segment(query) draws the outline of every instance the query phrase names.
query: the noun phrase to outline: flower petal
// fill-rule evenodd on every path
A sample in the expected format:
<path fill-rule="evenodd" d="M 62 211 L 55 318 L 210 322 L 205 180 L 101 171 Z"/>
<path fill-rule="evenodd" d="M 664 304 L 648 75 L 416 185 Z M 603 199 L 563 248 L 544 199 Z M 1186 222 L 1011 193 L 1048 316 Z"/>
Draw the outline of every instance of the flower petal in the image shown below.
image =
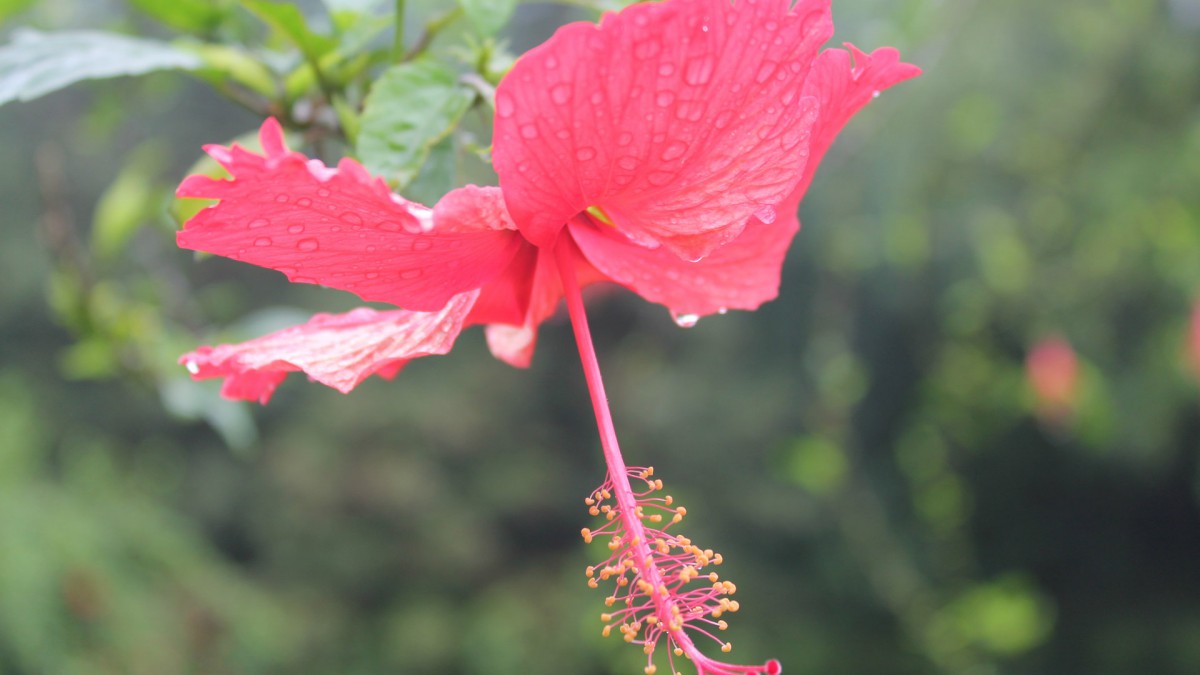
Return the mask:
<path fill-rule="evenodd" d="M 889 47 L 880 48 L 868 55 L 847 43 L 848 51 L 837 49 L 826 50 L 819 55 L 805 84 L 804 95 L 819 98 L 821 114 L 813 130 L 808 162 L 802 179 L 791 196 L 791 200 L 798 204 L 811 181 L 821 159 L 847 121 L 882 91 L 902 81 L 916 77 L 922 73 L 919 67 L 899 61 L 899 51 Z"/>
<path fill-rule="evenodd" d="M 260 129 L 264 154 L 252 153 L 238 146 L 205 148 L 233 175 L 231 180 L 215 180 L 206 176 L 190 176 L 179 186 L 178 196 L 221 200 L 193 217 L 176 236 L 180 247 L 211 252 L 283 272 L 293 282 L 316 283 L 353 292 L 365 300 L 387 302 L 418 311 L 437 311 L 454 295 L 479 287 L 505 269 L 520 244 L 519 237 L 500 223 L 478 222 L 472 226 L 434 228 L 430 209 L 391 194 L 383 180 L 371 177 L 356 161 L 343 159 L 335 170 L 286 148 L 278 122 L 269 118 Z"/>
<path fill-rule="evenodd" d="M 303 372 L 313 379 L 345 393 L 373 374 L 391 378 L 411 359 L 450 351 L 478 295 L 478 290 L 457 295 L 437 312 L 416 312 L 405 310 L 377 311 L 367 308 L 360 308 L 344 314 L 318 314 L 306 323 L 242 343 L 200 348 L 181 357 L 180 363 L 185 364 L 195 379 L 226 378 L 221 393 L 228 398 L 267 402 L 280 382 L 291 372 Z"/>
<path fill-rule="evenodd" d="M 570 24 L 521 58 L 497 88 L 494 162 L 512 214 L 523 234 L 535 244 L 547 246 L 568 219 L 591 206 L 599 206 L 620 230 L 641 243 L 659 242 L 681 257 L 696 260 L 737 236 L 753 214 L 768 219 L 801 179 L 808 155 L 807 144 L 818 110 L 817 98 L 800 95 L 819 47 L 833 33 L 827 0 L 807 0 L 792 8 L 790 0 L 676 0 L 632 6 L 618 14 L 606 16 L 599 27 L 584 23 Z"/>
<path fill-rule="evenodd" d="M 788 248 L 800 225 L 793 205 L 776 221 L 769 224 L 753 217 L 738 237 L 697 263 L 683 260 L 661 247 L 653 249 L 640 246 L 613 229 L 574 222 L 570 225 L 571 233 L 584 255 L 600 272 L 637 293 L 647 300 L 665 305 L 679 321 L 688 316 L 698 317 L 731 309 L 753 310 L 777 296 L 782 265 Z"/>

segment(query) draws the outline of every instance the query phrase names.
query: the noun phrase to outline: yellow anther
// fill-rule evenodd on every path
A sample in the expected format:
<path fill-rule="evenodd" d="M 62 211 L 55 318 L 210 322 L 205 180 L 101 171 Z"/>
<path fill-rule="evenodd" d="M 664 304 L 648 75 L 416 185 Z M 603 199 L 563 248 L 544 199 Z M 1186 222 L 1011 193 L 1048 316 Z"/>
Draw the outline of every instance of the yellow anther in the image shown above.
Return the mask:
<path fill-rule="evenodd" d="M 686 507 L 680 506 L 675 509 L 677 514 L 684 517 L 687 513 Z M 686 542 L 690 544 L 690 540 Z"/>
<path fill-rule="evenodd" d="M 602 631 L 602 636 L 605 637 L 609 637 L 611 634 L 611 625 L 607 626 L 605 626 Z"/>
<path fill-rule="evenodd" d="M 652 664 L 645 667 L 644 670 L 645 675 L 654 675 L 656 671 L 656 667 Z M 651 646 L 650 649 L 646 652 L 647 654 L 652 653 L 653 649 Z"/>
<path fill-rule="evenodd" d="M 723 561 L 723 557 L 720 553 L 716 553 L 713 558 L 713 565 L 721 565 Z"/>
<path fill-rule="evenodd" d="M 673 497 L 670 495 L 666 495 L 664 499 L 664 504 L 670 506 L 673 502 Z"/>
<path fill-rule="evenodd" d="M 653 653 L 654 649 L 654 643 L 648 643 L 643 646 L 644 653 L 648 655 Z"/>
<path fill-rule="evenodd" d="M 676 656 L 682 656 L 684 653 L 682 649 L 678 647 L 676 647 L 673 651 Z"/>
<path fill-rule="evenodd" d="M 584 528 L 580 531 L 585 542 L 586 543 L 591 543 L 593 539 L 591 532 L 589 528 Z"/>
<path fill-rule="evenodd" d="M 606 516 L 607 520 L 611 521 L 615 519 L 617 515 L 616 511 L 611 511 L 606 514 Z"/>
<path fill-rule="evenodd" d="M 597 507 L 593 506 L 587 511 L 589 511 L 589 515 L 593 516 L 597 516 L 600 514 L 600 510 Z"/>
<path fill-rule="evenodd" d="M 628 580 L 623 576 L 617 580 L 617 585 L 623 587 L 627 585 L 628 584 Z"/>
<path fill-rule="evenodd" d="M 654 488 L 657 490 L 662 490 L 663 488 L 663 481 L 660 479 L 656 479 L 654 482 Z"/>
<path fill-rule="evenodd" d="M 602 613 L 600 617 L 601 621 L 602 621 L 607 623 L 612 621 L 612 615 L 609 613 Z"/>
<path fill-rule="evenodd" d="M 723 644 L 721 648 L 722 652 L 728 653 L 732 650 L 732 646 L 731 643 L 727 642 Z"/>
<path fill-rule="evenodd" d="M 586 576 L 591 577 L 594 575 L 595 569 L 593 566 L 588 566 L 585 571 Z"/>
<path fill-rule="evenodd" d="M 722 620 L 718 622 L 718 629 L 723 631 L 727 629 L 728 625 L 726 621 Z"/>
<path fill-rule="evenodd" d="M 598 583 L 596 579 L 594 578 L 589 578 L 587 583 L 589 587 L 594 589 L 598 587 Z"/>
<path fill-rule="evenodd" d="M 647 467 L 645 475 L 649 476 L 653 475 L 655 470 L 653 466 Z"/>
<path fill-rule="evenodd" d="M 718 574 L 714 572 L 713 572 L 708 575 L 708 579 L 712 582 L 717 582 L 719 578 Z"/>
<path fill-rule="evenodd" d="M 619 536 L 614 536 L 610 541 L 608 545 L 610 550 L 614 550 L 618 549 L 621 545 L 621 540 Z"/>
<path fill-rule="evenodd" d="M 658 588 L 658 592 L 661 596 L 665 597 L 669 596 L 669 592 L 665 584 L 661 584 Z"/>
<path fill-rule="evenodd" d="M 610 596 L 605 599 L 605 605 L 610 607 L 614 604 L 616 600 L 615 596 Z"/>
<path fill-rule="evenodd" d="M 647 617 L 646 620 L 647 624 L 654 626 L 658 621 L 657 617 L 652 615 L 652 616 Z"/>
<path fill-rule="evenodd" d="M 740 605 L 738 601 L 729 601 L 729 611 L 736 612 L 740 609 Z"/>
<path fill-rule="evenodd" d="M 736 588 L 735 584 L 727 580 L 723 582 L 725 589 L 726 593 L 731 595 L 736 593 Z"/>
<path fill-rule="evenodd" d="M 649 520 L 654 523 L 658 523 L 662 521 L 662 517 L 661 514 L 655 514 L 648 516 Z"/>
<path fill-rule="evenodd" d="M 584 499 L 585 503 L 585 504 L 590 506 L 595 504 L 595 500 L 593 498 L 589 497 Z"/>

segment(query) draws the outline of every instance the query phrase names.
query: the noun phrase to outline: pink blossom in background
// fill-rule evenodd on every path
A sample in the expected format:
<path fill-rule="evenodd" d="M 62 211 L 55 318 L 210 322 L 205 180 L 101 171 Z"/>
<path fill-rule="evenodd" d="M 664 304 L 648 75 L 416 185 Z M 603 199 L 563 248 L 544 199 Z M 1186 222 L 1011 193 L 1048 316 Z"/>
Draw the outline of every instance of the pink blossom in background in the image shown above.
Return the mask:
<path fill-rule="evenodd" d="M 1186 348 L 1188 361 L 1198 379 L 1200 377 L 1200 298 L 1193 305 L 1189 325 Z"/>
<path fill-rule="evenodd" d="M 1080 370 L 1077 355 L 1068 341 L 1056 336 L 1040 340 L 1030 351 L 1026 359 L 1026 377 L 1035 396 L 1035 401 L 1039 414 L 1049 421 L 1058 422 L 1064 421 L 1074 410 L 1078 400 L 1080 385 Z"/>
<path fill-rule="evenodd" d="M 262 154 L 236 146 L 206 148 L 231 175 L 227 181 L 192 175 L 179 187 L 178 196 L 219 200 L 189 221 L 178 235 L 178 244 L 281 271 L 293 282 L 321 284 L 404 309 L 315 316 L 308 323 L 241 344 L 199 348 L 181 358 L 196 379 L 224 377 L 223 395 L 266 403 L 285 376 L 297 371 L 346 393 L 371 374 L 392 378 L 411 358 L 448 352 L 464 327 L 483 324 L 492 354 L 518 367 L 531 362 L 539 326 L 566 300 L 593 402 L 609 475 L 590 503 L 610 524 L 594 531 L 608 537 L 613 556 L 593 577 L 618 584 L 610 600 L 625 607 L 605 614 L 606 632 L 617 625 L 627 641 L 642 645 L 652 674 L 655 645 L 665 637 L 673 670 L 676 655 L 691 660 L 700 674 L 780 673 L 778 661 L 739 667 L 706 657 L 690 637 L 709 636 L 725 627 L 719 615 L 737 610 L 732 584 L 701 568 L 720 562 L 720 557 L 665 529 L 681 519 L 685 509 L 654 493 L 662 488 L 651 469 L 626 469 L 618 448 L 579 289 L 600 281 L 616 283 L 669 310 L 681 326 L 730 309 L 752 310 L 777 296 L 782 260 L 799 227 L 796 211 L 822 157 L 846 122 L 882 90 L 920 73 L 888 47 L 867 54 L 854 48 L 819 51 L 834 30 L 826 0 L 666 0 L 605 15 L 600 24 L 572 23 L 520 58 L 496 89 L 493 158 L 500 186 L 456 188 L 430 208 L 397 196 L 350 158 L 333 168 L 288 149 L 274 119 L 262 124 Z M 630 478 L 647 486 L 635 493 Z"/>

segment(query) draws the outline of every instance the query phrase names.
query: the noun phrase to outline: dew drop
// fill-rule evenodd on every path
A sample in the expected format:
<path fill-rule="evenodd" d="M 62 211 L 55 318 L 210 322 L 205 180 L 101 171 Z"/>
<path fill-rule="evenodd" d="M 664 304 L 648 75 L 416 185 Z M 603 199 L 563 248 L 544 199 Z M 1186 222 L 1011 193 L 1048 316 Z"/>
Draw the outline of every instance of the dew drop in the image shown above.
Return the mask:
<path fill-rule="evenodd" d="M 189 360 L 185 363 L 185 367 L 190 374 L 194 375 L 198 375 L 200 371 L 200 368 L 196 361 L 192 360 Z"/>
<path fill-rule="evenodd" d="M 778 66 L 775 62 L 765 61 L 761 65 L 756 75 L 755 81 L 760 84 L 764 83 L 773 76 Z"/>
<path fill-rule="evenodd" d="M 632 142 L 634 137 L 632 133 L 628 132 L 622 132 L 618 138 L 618 145 L 623 146 L 627 146 Z"/>
<path fill-rule="evenodd" d="M 664 77 L 668 77 L 674 74 L 676 69 L 675 65 L 671 63 L 664 63 L 659 66 L 658 71 L 659 75 Z"/>
<path fill-rule="evenodd" d="M 570 133 L 565 129 L 559 129 L 555 134 L 556 138 L 562 140 L 566 140 L 570 138 Z"/>
<path fill-rule="evenodd" d="M 596 151 L 594 148 L 585 146 L 578 149 L 575 154 L 577 161 L 587 161 L 593 159 L 596 155 Z"/>
<path fill-rule="evenodd" d="M 539 134 L 537 127 L 533 124 L 526 124 L 521 126 L 520 133 L 523 138 L 531 140 L 537 138 Z"/>
<path fill-rule="evenodd" d="M 497 112 L 501 118 L 510 118 L 515 112 L 515 106 L 511 97 L 506 94 L 498 94 L 496 100 Z"/>
<path fill-rule="evenodd" d="M 279 203 L 285 203 L 289 201 L 290 197 L 285 194 L 279 194 L 275 197 L 275 201 Z"/>
<path fill-rule="evenodd" d="M 299 207 L 306 207 L 311 206 L 312 200 L 308 198 L 302 198 L 296 201 L 296 205 Z"/>
<path fill-rule="evenodd" d="M 339 217 L 342 222 L 353 225 L 362 225 L 363 219 L 357 214 L 353 212 L 345 212 Z"/>
<path fill-rule="evenodd" d="M 416 252 L 421 252 L 429 250 L 433 244 L 428 238 L 418 238 L 412 242 L 412 250 Z"/>
<path fill-rule="evenodd" d="M 875 90 L 872 94 L 872 98 L 876 98 L 876 99 L 880 97 L 881 93 L 879 90 Z"/>
<path fill-rule="evenodd" d="M 402 226 L 398 223 L 394 221 L 382 221 L 375 226 L 378 230 L 390 232 L 398 232 L 403 230 Z"/>
<path fill-rule="evenodd" d="M 409 269 L 401 271 L 400 275 L 401 279 L 409 280 L 416 279 L 422 275 L 422 270 L 418 269 Z"/>
<path fill-rule="evenodd" d="M 319 197 L 325 198 L 330 196 L 330 191 L 325 188 L 320 188 L 317 193 Z"/>
<path fill-rule="evenodd" d="M 254 244 L 257 247 L 269 247 L 274 243 L 270 237 L 259 237 L 255 239 Z"/>
<path fill-rule="evenodd" d="M 696 314 L 678 314 L 672 313 L 672 317 L 674 321 L 679 327 L 686 328 L 690 328 L 696 325 L 700 317 Z"/>
<path fill-rule="evenodd" d="M 304 252 L 312 252 L 319 249 L 319 242 L 314 238 L 306 238 L 298 241 L 296 245 L 297 249 Z"/>
<path fill-rule="evenodd" d="M 551 90 L 551 97 L 554 102 L 559 105 L 564 105 L 570 101 L 572 93 L 572 87 L 568 84 L 557 84 Z"/>
<path fill-rule="evenodd" d="M 636 169 L 638 165 L 638 159 L 632 156 L 622 156 L 617 161 L 618 168 L 628 171 L 632 171 Z"/>
<path fill-rule="evenodd" d="M 250 221 L 247 226 L 251 229 L 258 229 L 270 225 L 270 221 L 262 218 L 258 218 Z"/>
<path fill-rule="evenodd" d="M 293 224 L 287 227 L 287 231 L 292 234 L 299 234 L 304 232 L 305 228 L 304 224 Z"/>
<path fill-rule="evenodd" d="M 369 253 L 374 253 L 377 249 L 377 247 L 373 245 L 368 245 L 365 250 Z"/>
<path fill-rule="evenodd" d="M 715 59 L 710 55 L 690 60 L 685 68 L 684 79 L 688 84 L 696 86 L 705 85 L 710 81 L 715 69 Z"/>
<path fill-rule="evenodd" d="M 528 171 L 531 167 L 531 161 L 525 160 L 519 163 L 517 167 L 519 172 L 524 173 Z"/>
<path fill-rule="evenodd" d="M 666 108 L 672 104 L 675 100 L 675 93 L 668 91 L 660 91 L 655 98 L 655 103 L 660 107 Z"/>
<path fill-rule="evenodd" d="M 728 308 L 722 307 L 717 310 L 718 315 L 725 315 L 729 312 Z"/>
<path fill-rule="evenodd" d="M 680 141 L 674 141 L 667 146 L 663 151 L 660 158 L 664 161 L 671 161 L 685 154 L 689 147 L 687 143 Z"/>
<path fill-rule="evenodd" d="M 719 130 L 727 127 L 732 120 L 734 112 L 727 110 L 720 113 L 713 122 L 715 128 Z"/>
<path fill-rule="evenodd" d="M 550 56 L 545 60 L 544 65 L 546 69 L 552 70 L 558 67 L 558 60 L 554 56 Z"/>
<path fill-rule="evenodd" d="M 378 278 L 379 273 L 375 271 L 370 271 L 372 272 L 368 272 L 364 275 L 366 279 L 371 280 Z"/>

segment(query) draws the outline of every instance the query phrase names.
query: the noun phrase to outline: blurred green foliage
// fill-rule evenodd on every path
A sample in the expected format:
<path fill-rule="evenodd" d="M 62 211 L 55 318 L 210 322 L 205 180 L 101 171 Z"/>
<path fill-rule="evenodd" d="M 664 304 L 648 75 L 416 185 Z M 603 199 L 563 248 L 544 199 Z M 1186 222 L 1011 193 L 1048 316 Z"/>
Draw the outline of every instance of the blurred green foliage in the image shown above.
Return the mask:
<path fill-rule="evenodd" d="M 266 409 L 220 401 L 212 383 L 192 383 L 174 360 L 197 343 L 239 339 L 355 304 L 342 293 L 287 285 L 279 275 L 175 250 L 172 233 L 195 205 L 175 204 L 170 192 L 185 173 L 217 171 L 199 146 L 246 135 L 269 113 L 288 124 L 294 145 L 329 161 L 352 151 L 412 197 L 429 203 L 454 184 L 489 181 L 487 93 L 514 58 L 563 23 L 624 2 L 580 2 L 566 6 L 436 0 L 307 2 L 138 0 L 1 2 L 0 100 L 43 98 L 0 108 L 0 198 L 6 206 L 0 270 L 0 673 L 640 673 L 640 652 L 600 636 L 601 597 L 584 586 L 583 497 L 603 475 L 568 327 L 549 324 L 528 373 L 494 362 L 477 335 L 465 336 L 451 357 L 414 363 L 394 382 L 371 381 L 349 396 L 290 381 Z M 722 552 L 743 607 L 729 631 L 740 659 L 781 658 L 789 673 L 1194 673 L 1200 670 L 1200 396 L 1184 355 L 1189 311 L 1200 292 L 1200 5 L 1193 0 L 1017 0 L 1010 3 L 836 0 L 837 36 L 867 47 L 892 43 L 927 72 L 868 107 L 839 139 L 812 187 L 779 300 L 754 313 L 712 318 L 681 332 L 661 309 L 616 292 L 591 306 L 617 423 L 632 463 L 652 464 L 691 514 L 689 536 Z M 1068 410 L 1047 415 L 1025 373 L 1028 351 L 1052 334 L 1073 345 L 1081 368 Z"/>

